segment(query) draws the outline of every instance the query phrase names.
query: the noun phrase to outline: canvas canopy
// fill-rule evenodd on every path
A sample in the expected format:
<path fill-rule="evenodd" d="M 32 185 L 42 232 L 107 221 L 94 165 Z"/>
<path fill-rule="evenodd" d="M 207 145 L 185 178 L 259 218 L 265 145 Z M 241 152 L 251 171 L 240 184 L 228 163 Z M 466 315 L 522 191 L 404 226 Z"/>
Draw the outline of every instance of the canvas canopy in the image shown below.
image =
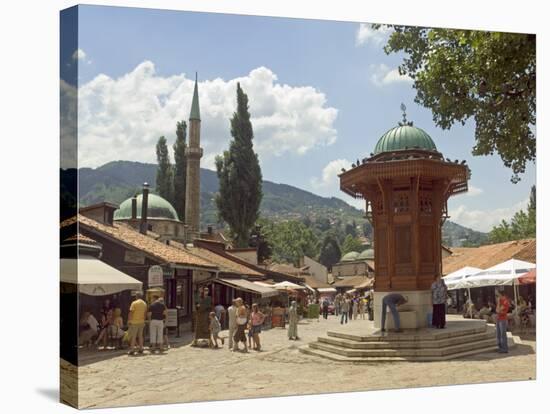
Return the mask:
<path fill-rule="evenodd" d="M 462 285 L 459 287 L 466 288 L 472 288 L 488 286 L 493 286 L 514 285 L 519 277 L 527 273 L 536 267 L 535 264 L 515 259 L 511 259 L 474 274 L 464 277 Z"/>
<path fill-rule="evenodd" d="M 447 286 L 448 290 L 452 290 L 459 289 L 464 287 L 463 285 L 466 277 L 478 273 L 482 271 L 482 269 L 474 267 L 467 266 L 449 274 L 442 278 Z"/>
<path fill-rule="evenodd" d="M 131 290 L 142 291 L 142 282 L 122 272 L 94 257 L 90 256 L 81 256 L 77 259 L 62 259 L 60 264 L 61 282 L 77 284 L 80 292 L 88 295 L 95 296 L 111 295 L 126 290 Z"/>
<path fill-rule="evenodd" d="M 317 291 L 321 293 L 333 293 L 338 291 L 334 288 L 330 287 L 328 288 L 317 288 Z"/>
<path fill-rule="evenodd" d="M 305 287 L 291 282 L 285 281 L 281 282 L 280 282 L 273 285 L 273 288 L 280 290 L 301 290 L 306 289 Z"/>
<path fill-rule="evenodd" d="M 536 269 L 533 269 L 524 275 L 519 277 L 518 281 L 520 285 L 528 284 L 532 284 L 536 283 Z"/>
<path fill-rule="evenodd" d="M 221 283 L 239 290 L 259 295 L 263 298 L 271 297 L 280 295 L 278 291 L 270 287 L 260 285 L 250 281 L 242 279 L 216 279 L 215 282 Z"/>

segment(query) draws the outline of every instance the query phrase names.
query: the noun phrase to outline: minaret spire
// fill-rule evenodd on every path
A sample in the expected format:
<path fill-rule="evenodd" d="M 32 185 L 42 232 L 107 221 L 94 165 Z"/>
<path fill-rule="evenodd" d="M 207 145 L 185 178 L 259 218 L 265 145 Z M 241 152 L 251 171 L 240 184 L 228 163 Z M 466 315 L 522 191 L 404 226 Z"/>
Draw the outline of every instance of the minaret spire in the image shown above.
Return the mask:
<path fill-rule="evenodd" d="M 189 128 L 188 145 L 185 152 L 187 161 L 186 184 L 185 221 L 188 227 L 187 241 L 191 241 L 199 236 L 200 228 L 200 160 L 203 154 L 203 150 L 200 146 L 200 112 L 198 90 L 198 74 L 196 73 L 192 103 L 189 118 Z"/>
<path fill-rule="evenodd" d="M 189 120 L 200 120 L 200 110 L 198 92 L 198 75 L 196 71 L 196 76 L 192 101 L 191 110 L 189 118 Z"/>

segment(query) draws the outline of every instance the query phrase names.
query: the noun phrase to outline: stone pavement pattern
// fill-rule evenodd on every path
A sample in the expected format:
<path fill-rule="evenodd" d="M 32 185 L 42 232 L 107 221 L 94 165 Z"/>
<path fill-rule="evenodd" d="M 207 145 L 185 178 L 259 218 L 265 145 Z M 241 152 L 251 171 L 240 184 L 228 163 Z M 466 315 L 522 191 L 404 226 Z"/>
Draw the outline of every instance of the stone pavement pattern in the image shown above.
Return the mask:
<path fill-rule="evenodd" d="M 329 316 L 329 320 L 302 321 L 299 325 L 300 341 L 288 341 L 285 329 L 275 328 L 261 333 L 263 351 L 231 352 L 226 347 L 218 349 L 198 348 L 187 346 L 172 349 L 161 355 L 152 355 L 147 352 L 142 356 L 130 357 L 123 355 L 79 367 L 79 408 L 123 406 L 278 396 L 301 395 L 336 392 L 373 390 L 535 379 L 536 359 L 534 341 L 525 340 L 508 354 L 487 353 L 450 361 L 436 362 L 397 362 L 358 364 L 336 362 L 300 353 L 298 347 L 314 340 L 328 330 L 340 326 L 335 316 Z M 358 320 L 350 322 L 350 329 L 356 330 L 361 324 L 368 331 L 372 322 Z M 227 336 L 227 332 L 222 332 L 222 336 Z"/>

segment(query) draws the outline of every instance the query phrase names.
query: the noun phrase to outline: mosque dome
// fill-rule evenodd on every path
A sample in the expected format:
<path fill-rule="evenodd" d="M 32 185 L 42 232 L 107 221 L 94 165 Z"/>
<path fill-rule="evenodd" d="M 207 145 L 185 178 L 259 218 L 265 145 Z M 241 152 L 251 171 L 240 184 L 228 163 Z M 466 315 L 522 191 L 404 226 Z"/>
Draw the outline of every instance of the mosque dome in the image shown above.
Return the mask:
<path fill-rule="evenodd" d="M 155 194 L 149 193 L 148 197 L 147 218 L 150 219 L 158 219 L 179 220 L 176 210 L 169 202 L 160 196 Z M 129 198 L 120 204 L 120 208 L 114 212 L 114 220 L 132 219 L 132 198 Z M 137 197 L 137 218 L 141 218 L 142 194 L 138 194 Z"/>
<path fill-rule="evenodd" d="M 391 129 L 381 136 L 376 145 L 374 151 L 374 155 L 385 152 L 390 152 L 394 151 L 418 149 L 432 151 L 437 151 L 435 144 L 430 136 L 423 130 L 417 127 L 413 126 L 409 123 L 404 125 L 402 124 Z"/>
<path fill-rule="evenodd" d="M 359 254 L 357 258 L 359 260 L 374 260 L 374 250 L 372 249 L 366 249 Z"/>
<path fill-rule="evenodd" d="M 341 261 L 353 261 L 358 259 L 359 253 L 354 251 L 346 253 L 343 257 L 342 255 Z"/>

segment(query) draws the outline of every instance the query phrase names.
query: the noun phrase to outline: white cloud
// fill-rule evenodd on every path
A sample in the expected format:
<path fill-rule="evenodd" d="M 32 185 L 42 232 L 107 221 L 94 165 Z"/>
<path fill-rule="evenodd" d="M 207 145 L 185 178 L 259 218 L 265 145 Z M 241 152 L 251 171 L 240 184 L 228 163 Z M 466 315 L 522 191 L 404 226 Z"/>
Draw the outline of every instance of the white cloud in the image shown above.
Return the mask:
<path fill-rule="evenodd" d="M 316 193 L 325 196 L 335 196 L 342 199 L 347 203 L 359 209 L 365 210 L 365 201 L 362 199 L 355 199 L 342 193 L 339 188 L 339 181 L 338 174 L 340 174 L 342 168 L 349 169 L 352 163 L 352 162 L 345 159 L 335 159 L 337 160 L 330 161 L 323 169 L 320 177 L 314 177 L 310 179 L 311 186 L 315 189 Z"/>
<path fill-rule="evenodd" d="M 109 161 L 121 159 L 149 162 L 155 162 L 155 145 L 159 136 L 165 135 L 170 143 L 174 142 L 176 121 L 188 119 L 194 82 L 184 74 L 169 76 L 156 75 L 154 63 L 146 60 L 130 72 L 116 79 L 101 74 L 79 88 L 79 165 L 98 166 Z M 236 86 L 238 81 L 248 96 L 252 123 L 255 135 L 254 146 L 260 158 L 279 157 L 289 153 L 304 154 L 315 147 L 331 145 L 338 139 L 334 123 L 337 116 L 337 109 L 327 106 L 327 100 L 323 93 L 310 86 L 294 87 L 279 83 L 276 74 L 262 66 L 251 71 L 248 75 L 226 81 L 220 78 L 199 82 L 199 95 L 201 114 L 201 146 L 205 149 L 201 165 L 207 168 L 214 168 L 214 157 L 229 147 L 230 138 L 230 119 L 236 107 Z"/>
<path fill-rule="evenodd" d="M 469 185 L 468 188 L 468 192 L 464 195 L 472 197 L 479 195 L 483 193 L 483 189 L 477 187 L 473 185 Z"/>
<path fill-rule="evenodd" d="M 345 159 L 338 159 L 329 162 L 323 169 L 322 172 L 321 177 L 315 177 L 310 180 L 313 187 L 317 189 L 329 189 L 334 190 L 338 188 L 339 183 L 338 176 L 341 172 L 341 168 L 349 169 L 352 163 Z"/>
<path fill-rule="evenodd" d="M 83 60 L 86 58 L 86 54 L 83 49 L 78 48 L 72 55 L 73 60 Z"/>
<path fill-rule="evenodd" d="M 60 79 L 60 128 L 61 150 L 61 168 L 76 168 L 77 164 L 76 160 L 77 152 L 77 91 L 75 87 Z"/>
<path fill-rule="evenodd" d="M 529 200 L 528 198 L 512 206 L 494 209 L 480 210 L 469 209 L 464 205 L 459 205 L 456 209 L 451 209 L 449 213 L 451 221 L 478 231 L 488 232 L 495 226 L 501 223 L 502 219 L 509 221 L 515 213 L 522 209 L 526 210 Z"/>
<path fill-rule="evenodd" d="M 393 69 L 389 68 L 386 64 L 380 63 L 382 64 L 372 64 L 369 66 L 370 72 L 370 79 L 373 84 L 379 87 L 395 83 L 412 83 L 412 79 L 405 75 L 400 75 L 397 68 Z"/>
<path fill-rule="evenodd" d="M 373 29 L 371 24 L 365 24 L 361 23 L 356 32 L 356 46 L 360 46 L 369 43 L 373 44 L 377 46 L 381 46 L 387 39 L 392 30 L 392 29 L 386 26 L 382 26 L 377 30 Z"/>

